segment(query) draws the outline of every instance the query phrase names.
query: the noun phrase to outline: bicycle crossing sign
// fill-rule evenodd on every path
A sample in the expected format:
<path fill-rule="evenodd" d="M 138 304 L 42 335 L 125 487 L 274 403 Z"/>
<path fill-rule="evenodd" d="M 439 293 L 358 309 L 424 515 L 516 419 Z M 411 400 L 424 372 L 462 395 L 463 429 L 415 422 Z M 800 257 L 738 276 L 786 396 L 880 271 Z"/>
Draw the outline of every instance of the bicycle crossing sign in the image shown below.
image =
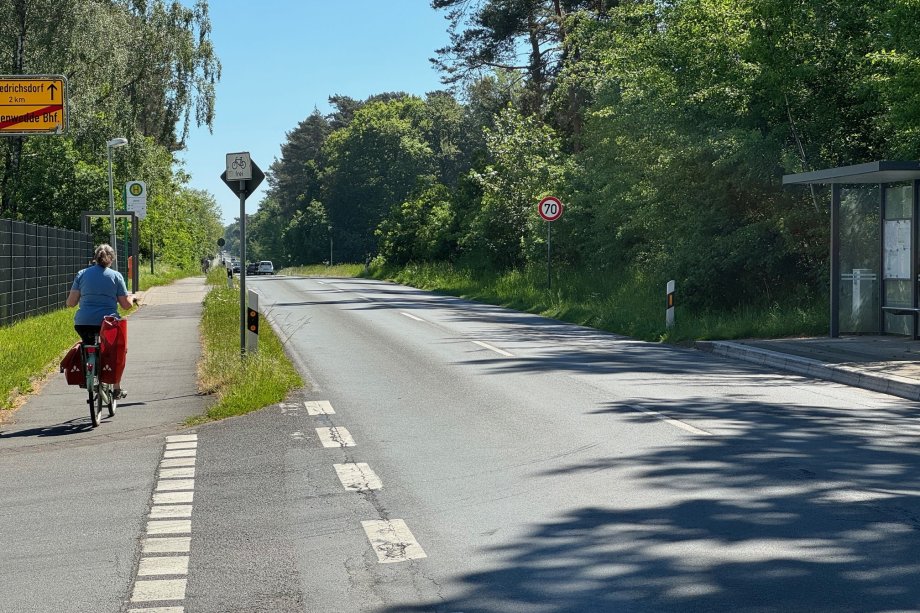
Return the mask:
<path fill-rule="evenodd" d="M 226 154 L 226 180 L 231 181 L 252 180 L 252 164 L 249 152 L 239 152 L 237 153 L 230 153 Z"/>

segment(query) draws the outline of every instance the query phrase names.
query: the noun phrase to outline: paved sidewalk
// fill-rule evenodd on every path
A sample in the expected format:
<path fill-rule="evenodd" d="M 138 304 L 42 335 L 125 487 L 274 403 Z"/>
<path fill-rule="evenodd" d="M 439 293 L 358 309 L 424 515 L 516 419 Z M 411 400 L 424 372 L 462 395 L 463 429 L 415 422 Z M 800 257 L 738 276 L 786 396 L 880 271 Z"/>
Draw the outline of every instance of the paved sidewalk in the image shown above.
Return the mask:
<path fill-rule="evenodd" d="M 725 357 L 848 385 L 880 392 L 912 400 L 920 400 L 920 342 L 899 336 L 852 336 L 839 338 L 760 339 L 736 341 L 697 341 L 696 347 Z"/>
<path fill-rule="evenodd" d="M 209 289 L 202 276 L 178 281 L 168 286 L 154 287 L 141 296 L 141 307 L 128 318 L 128 357 L 122 384 L 129 396 L 121 401 L 114 418 L 103 417 L 102 426 L 90 429 L 84 389 L 67 385 L 62 374 L 54 373 L 38 393 L 29 398 L 0 428 L 0 451 L 26 450 L 62 441 L 89 441 L 100 436 L 123 438 L 178 429 L 186 418 L 204 413 L 211 401 L 208 396 L 199 395 L 197 380 L 197 365 L 200 354 L 199 326 L 203 300 Z"/>

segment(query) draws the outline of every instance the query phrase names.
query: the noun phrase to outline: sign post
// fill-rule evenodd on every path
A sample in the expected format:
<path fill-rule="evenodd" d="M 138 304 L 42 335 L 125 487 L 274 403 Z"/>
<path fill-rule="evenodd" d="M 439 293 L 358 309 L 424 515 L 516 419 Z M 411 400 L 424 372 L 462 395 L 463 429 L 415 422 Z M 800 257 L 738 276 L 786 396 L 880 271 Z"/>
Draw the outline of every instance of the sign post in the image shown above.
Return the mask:
<path fill-rule="evenodd" d="M 240 329 L 240 348 L 242 357 L 246 357 L 246 332 L 247 328 L 246 289 L 246 222 L 245 203 L 247 199 L 264 179 L 264 174 L 251 158 L 249 152 L 227 153 L 225 172 L 221 174 L 221 178 L 240 199 Z"/>
<path fill-rule="evenodd" d="M 542 199 L 538 205 L 538 213 L 547 223 L 547 283 L 548 289 L 551 289 L 551 222 L 560 219 L 563 213 L 564 207 L 561 201 L 557 197 L 549 196 Z"/>
<path fill-rule="evenodd" d="M 13 135 L 61 134 L 67 129 L 67 79 L 60 75 L 2 75 L 0 79 L 0 134 Z"/>

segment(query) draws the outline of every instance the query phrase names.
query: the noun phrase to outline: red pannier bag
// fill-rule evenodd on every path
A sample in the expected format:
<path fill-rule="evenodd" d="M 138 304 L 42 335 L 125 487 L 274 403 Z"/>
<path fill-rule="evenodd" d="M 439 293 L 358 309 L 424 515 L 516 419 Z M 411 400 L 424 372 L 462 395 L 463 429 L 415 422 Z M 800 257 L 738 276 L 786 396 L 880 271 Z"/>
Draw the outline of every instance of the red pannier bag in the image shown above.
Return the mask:
<path fill-rule="evenodd" d="M 126 364 L 127 342 L 127 320 L 107 315 L 103 320 L 100 331 L 100 352 L 98 368 L 100 382 L 114 384 L 120 381 Z"/>
<path fill-rule="evenodd" d="M 74 385 L 85 386 L 85 376 L 83 358 L 81 348 L 81 343 L 77 342 L 68 352 L 63 359 L 60 365 L 60 371 L 64 373 L 66 381 L 68 385 Z"/>

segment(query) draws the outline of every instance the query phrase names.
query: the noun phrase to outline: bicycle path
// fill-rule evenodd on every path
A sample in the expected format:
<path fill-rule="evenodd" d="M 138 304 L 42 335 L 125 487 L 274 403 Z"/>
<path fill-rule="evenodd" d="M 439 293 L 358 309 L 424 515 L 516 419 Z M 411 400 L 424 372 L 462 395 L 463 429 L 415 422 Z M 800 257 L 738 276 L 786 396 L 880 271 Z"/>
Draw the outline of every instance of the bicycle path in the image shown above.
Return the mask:
<path fill-rule="evenodd" d="M 90 429 L 85 390 L 65 385 L 63 375 L 56 373 L 0 429 L 0 492 L 4 492 L 0 513 L 0 572 L 3 582 L 0 613 L 63 611 L 96 613 L 120 611 L 134 577 L 139 538 L 143 534 L 165 435 L 189 431 L 180 425 L 186 418 L 203 413 L 211 400 L 197 392 L 197 363 L 200 352 L 199 329 L 201 302 L 208 290 L 203 278 L 192 278 L 146 292 L 140 309 L 129 318 L 128 362 L 123 383 L 130 396 L 122 401 L 114 418 L 103 418 L 100 428 Z"/>

